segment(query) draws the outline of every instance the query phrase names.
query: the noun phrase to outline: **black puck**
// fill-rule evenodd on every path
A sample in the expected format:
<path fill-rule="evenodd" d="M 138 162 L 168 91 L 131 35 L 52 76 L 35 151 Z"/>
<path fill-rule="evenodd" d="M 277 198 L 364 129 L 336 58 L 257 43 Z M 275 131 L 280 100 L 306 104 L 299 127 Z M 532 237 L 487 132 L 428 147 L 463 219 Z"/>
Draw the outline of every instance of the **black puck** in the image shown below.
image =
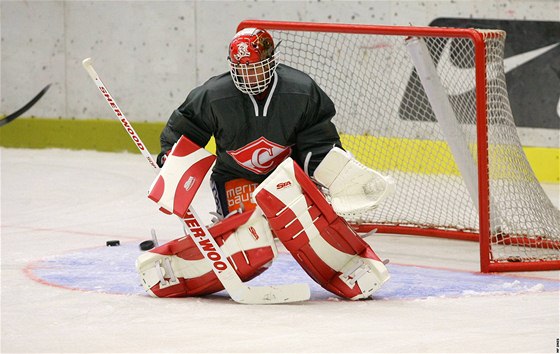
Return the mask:
<path fill-rule="evenodd" d="M 118 240 L 111 240 L 106 242 L 106 246 L 112 247 L 115 246 L 120 246 L 120 241 Z"/>
<path fill-rule="evenodd" d="M 144 241 L 139 244 L 140 249 L 143 251 L 149 250 L 155 247 L 154 241 L 150 240 L 146 240 L 148 241 Z"/>

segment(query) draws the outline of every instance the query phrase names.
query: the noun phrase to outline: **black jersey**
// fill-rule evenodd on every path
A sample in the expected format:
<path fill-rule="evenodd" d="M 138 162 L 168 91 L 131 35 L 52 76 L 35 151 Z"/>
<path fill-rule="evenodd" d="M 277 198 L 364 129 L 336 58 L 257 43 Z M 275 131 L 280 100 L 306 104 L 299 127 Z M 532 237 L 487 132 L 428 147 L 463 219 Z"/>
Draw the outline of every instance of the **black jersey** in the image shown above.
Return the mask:
<path fill-rule="evenodd" d="M 285 65 L 278 65 L 267 97 L 261 100 L 241 92 L 235 86 L 229 72 L 212 78 L 202 85 L 192 90 L 183 104 L 173 112 L 160 137 L 163 152 L 168 151 L 182 134 L 200 146 L 205 146 L 213 134 L 215 138 L 217 159 L 212 176 L 213 180 L 223 183 L 232 179 L 243 178 L 260 183 L 286 158 L 290 156 L 311 174 L 323 158 L 334 145 L 341 146 L 338 133 L 331 120 L 335 114 L 335 108 L 333 102 L 307 74 Z M 311 151 L 311 159 L 307 156 Z"/>

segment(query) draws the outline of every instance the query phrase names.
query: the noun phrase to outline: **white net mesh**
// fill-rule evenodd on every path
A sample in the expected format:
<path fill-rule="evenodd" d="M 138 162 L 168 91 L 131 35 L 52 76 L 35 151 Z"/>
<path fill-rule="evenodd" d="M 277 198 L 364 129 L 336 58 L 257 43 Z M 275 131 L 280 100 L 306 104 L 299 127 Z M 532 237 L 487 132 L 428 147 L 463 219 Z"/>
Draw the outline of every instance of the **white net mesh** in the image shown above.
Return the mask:
<path fill-rule="evenodd" d="M 270 30 L 276 41 L 281 41 L 282 62 L 308 73 L 335 102 L 337 113 L 334 121 L 341 135 L 345 149 L 351 151 L 360 162 L 394 178 L 396 182 L 396 194 L 376 209 L 355 215 L 347 215 L 347 220 L 357 224 L 412 226 L 417 228 L 479 233 L 477 195 L 472 196 L 462 175 L 432 107 L 405 45 L 406 36 Z M 486 58 L 487 100 L 489 197 L 491 241 L 490 253 L 493 262 L 560 260 L 560 214 L 547 197 L 530 168 L 519 141 L 508 100 L 503 64 L 504 33 L 498 31 L 480 31 L 484 34 L 487 53 Z M 461 132 L 461 139 L 477 175 L 477 117 L 473 41 L 467 38 L 424 37 L 425 42 Z"/>

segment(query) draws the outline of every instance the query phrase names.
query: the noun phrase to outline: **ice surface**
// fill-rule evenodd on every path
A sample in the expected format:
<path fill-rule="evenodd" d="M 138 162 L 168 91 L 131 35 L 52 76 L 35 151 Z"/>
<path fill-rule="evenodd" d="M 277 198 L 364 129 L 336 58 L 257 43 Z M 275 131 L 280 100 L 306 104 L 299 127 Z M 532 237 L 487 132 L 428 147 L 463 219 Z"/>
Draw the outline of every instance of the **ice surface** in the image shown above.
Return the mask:
<path fill-rule="evenodd" d="M 477 243 L 410 236 L 375 235 L 367 239 L 382 259 L 389 258 L 392 278 L 371 300 L 352 302 L 340 299 L 314 284 L 285 251 L 267 272 L 252 281 L 256 284 L 278 284 L 307 281 L 312 288 L 312 300 L 301 304 L 256 306 L 235 304 L 224 292 L 203 298 L 175 299 L 154 299 L 144 294 L 134 271 L 134 259 L 140 252 L 137 244 L 151 238 L 150 229 L 156 229 L 160 243 L 181 236 L 181 226 L 174 218 L 160 213 L 146 195 L 154 176 L 153 170 L 139 154 L 57 150 L 1 149 L 1 352 L 61 352 L 341 352 L 555 352 L 559 333 L 560 272 L 479 274 Z M 195 209 L 208 220 L 212 200 L 206 189 L 195 200 Z M 558 185 L 544 186 L 558 206 Z M 105 241 L 120 240 L 121 247 L 105 247 Z"/>

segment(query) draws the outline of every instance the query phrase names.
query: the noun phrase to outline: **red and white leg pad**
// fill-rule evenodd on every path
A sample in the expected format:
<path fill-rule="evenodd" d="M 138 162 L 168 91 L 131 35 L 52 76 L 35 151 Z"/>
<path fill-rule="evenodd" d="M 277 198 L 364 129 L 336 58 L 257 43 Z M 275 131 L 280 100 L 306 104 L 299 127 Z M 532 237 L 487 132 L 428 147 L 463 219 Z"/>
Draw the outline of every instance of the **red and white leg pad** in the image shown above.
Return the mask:
<path fill-rule="evenodd" d="M 258 205 L 264 213 L 274 233 L 302 267 L 317 283 L 327 290 L 337 295 L 354 300 L 367 298 L 382 286 L 389 278 L 388 270 L 368 244 L 360 238 L 344 219 L 338 216 L 312 181 L 292 159 L 288 158 L 256 189 L 253 195 Z"/>
<path fill-rule="evenodd" d="M 198 296 L 210 294 L 222 290 L 223 286 L 213 272 L 210 264 L 202 255 L 190 236 L 185 236 L 169 242 L 146 252 L 139 256 L 136 262 L 136 267 L 141 279 L 142 285 L 149 294 L 155 297 L 175 297 Z M 257 209 L 229 217 L 210 227 L 209 231 L 216 241 L 241 279 L 247 281 L 257 276 L 267 269 L 277 255 L 277 251 L 273 236 L 266 220 L 261 211 Z"/>

